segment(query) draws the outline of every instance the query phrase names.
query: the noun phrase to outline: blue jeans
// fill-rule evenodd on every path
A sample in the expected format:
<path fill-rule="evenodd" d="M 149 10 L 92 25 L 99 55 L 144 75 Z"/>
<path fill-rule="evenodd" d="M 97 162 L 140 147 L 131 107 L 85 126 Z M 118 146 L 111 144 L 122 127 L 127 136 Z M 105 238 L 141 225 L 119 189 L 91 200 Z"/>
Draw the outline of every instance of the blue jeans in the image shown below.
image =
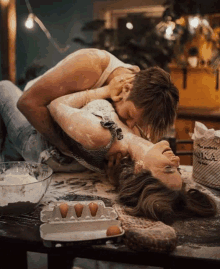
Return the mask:
<path fill-rule="evenodd" d="M 12 82 L 8 81 L 1 81 L 0 84 L 0 162 L 16 161 L 20 161 L 24 160 L 26 161 L 43 162 L 47 164 L 52 168 L 54 172 L 79 172 L 87 170 L 83 165 L 79 164 L 74 158 L 71 163 L 61 164 L 55 157 L 55 160 L 51 151 L 51 144 L 38 132 L 35 129 L 27 120 L 21 112 L 17 108 L 17 102 L 23 92 L 16 86 Z"/>
<path fill-rule="evenodd" d="M 1 161 L 17 161 L 21 160 L 30 161 L 38 161 L 40 153 L 45 149 L 49 148 L 49 144 L 34 128 L 27 120 L 21 112 L 17 108 L 17 102 L 19 98 L 22 94 L 22 91 L 10 81 L 1 81 L 0 84 L 0 143 Z"/>

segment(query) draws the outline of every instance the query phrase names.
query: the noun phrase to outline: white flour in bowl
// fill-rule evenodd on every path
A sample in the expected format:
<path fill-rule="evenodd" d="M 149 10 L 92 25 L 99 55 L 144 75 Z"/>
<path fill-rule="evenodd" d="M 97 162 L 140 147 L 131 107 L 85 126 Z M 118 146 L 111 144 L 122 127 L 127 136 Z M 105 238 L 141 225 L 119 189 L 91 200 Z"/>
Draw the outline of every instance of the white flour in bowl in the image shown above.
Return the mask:
<path fill-rule="evenodd" d="M 34 177 L 29 175 L 28 173 L 26 174 L 21 173 L 17 172 L 18 173 L 12 172 L 12 174 L 9 170 L 2 174 L 0 176 L 0 185 L 20 185 L 24 184 L 37 182 L 37 181 Z"/>
<path fill-rule="evenodd" d="M 25 167 L 17 167 L 15 166 L 2 172 L 0 175 L 0 208 L 8 205 L 11 206 L 16 203 L 25 202 L 29 202 L 34 204 L 38 203 L 45 193 L 46 187 L 47 182 L 43 180 L 38 180 L 33 176 L 29 174 L 31 172 Z M 27 184 L 31 182 L 33 184 Z"/>

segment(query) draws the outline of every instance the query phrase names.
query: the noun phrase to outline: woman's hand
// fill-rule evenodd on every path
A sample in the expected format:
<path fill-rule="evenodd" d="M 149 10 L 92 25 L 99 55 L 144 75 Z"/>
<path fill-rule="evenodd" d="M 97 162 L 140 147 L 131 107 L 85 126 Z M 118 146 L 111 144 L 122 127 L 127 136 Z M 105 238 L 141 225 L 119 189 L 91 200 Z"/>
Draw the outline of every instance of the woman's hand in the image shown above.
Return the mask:
<path fill-rule="evenodd" d="M 119 96 L 122 91 L 123 87 L 126 83 L 132 83 L 134 79 L 135 74 L 124 74 L 115 77 L 111 80 L 108 86 L 111 99 L 116 102 L 121 100 L 122 98 L 123 97 Z"/>

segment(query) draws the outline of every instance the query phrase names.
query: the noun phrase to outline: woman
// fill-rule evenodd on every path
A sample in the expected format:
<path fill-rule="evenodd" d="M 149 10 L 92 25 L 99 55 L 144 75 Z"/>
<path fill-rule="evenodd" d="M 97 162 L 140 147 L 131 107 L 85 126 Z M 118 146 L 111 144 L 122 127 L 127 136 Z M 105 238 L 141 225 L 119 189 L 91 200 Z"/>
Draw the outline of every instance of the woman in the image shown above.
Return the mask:
<path fill-rule="evenodd" d="M 185 191 L 180 175 L 178 172 L 179 160 L 172 152 L 167 141 L 162 141 L 154 145 L 150 142 L 134 134 L 120 121 L 111 104 L 105 100 L 96 100 L 91 102 L 80 110 L 71 106 L 77 106 L 81 97 L 81 93 L 75 93 L 68 96 L 61 97 L 53 101 L 48 107 L 52 117 L 57 123 L 57 129 L 69 145 L 70 150 L 74 148 L 73 156 L 82 164 L 90 169 L 101 172 L 105 172 L 105 164 L 106 160 L 110 160 L 106 169 L 111 178 L 111 182 L 117 187 L 119 200 L 123 204 L 129 206 L 130 214 L 146 216 L 150 218 L 157 219 L 167 222 L 180 214 L 184 216 L 188 215 L 211 216 L 215 214 L 216 208 L 214 201 L 210 198 L 196 190 Z M 37 161 L 41 155 L 47 151 L 51 155 L 50 145 L 28 122 L 26 118 L 20 113 L 16 107 L 17 100 L 21 94 L 20 90 L 9 81 L 1 82 L 0 112 L 7 130 L 7 134 L 6 141 L 9 141 L 13 146 L 13 150 L 17 151 L 19 156 L 28 161 Z M 111 159 L 114 155 L 119 153 L 123 156 L 131 156 L 129 157 L 124 157 L 120 162 L 116 164 L 116 168 L 112 167 Z"/>
<path fill-rule="evenodd" d="M 216 212 L 216 207 L 215 203 L 211 198 L 197 190 L 193 189 L 186 191 L 179 172 L 179 157 L 174 155 L 167 141 L 162 141 L 154 144 L 136 135 L 125 125 L 121 122 L 112 105 L 107 100 L 96 100 L 91 102 L 81 109 L 77 109 L 78 101 L 78 93 L 61 97 L 51 102 L 48 107 L 51 115 L 61 128 L 64 136 L 69 142 L 69 148 L 73 147 L 75 150 L 78 143 L 78 151 L 77 155 L 79 162 L 91 169 L 99 172 L 104 171 L 108 173 L 111 183 L 115 185 L 118 191 L 118 196 L 119 202 L 129 207 L 128 212 L 134 215 L 145 216 L 157 220 L 161 220 L 167 223 L 174 221 L 175 217 L 204 216 L 213 216 Z M 113 156 L 120 153 L 124 157 L 114 168 L 111 159 L 114 160 Z M 111 160 L 106 168 L 105 164 L 105 159 Z M 83 160 L 79 159 L 83 156 Z"/>

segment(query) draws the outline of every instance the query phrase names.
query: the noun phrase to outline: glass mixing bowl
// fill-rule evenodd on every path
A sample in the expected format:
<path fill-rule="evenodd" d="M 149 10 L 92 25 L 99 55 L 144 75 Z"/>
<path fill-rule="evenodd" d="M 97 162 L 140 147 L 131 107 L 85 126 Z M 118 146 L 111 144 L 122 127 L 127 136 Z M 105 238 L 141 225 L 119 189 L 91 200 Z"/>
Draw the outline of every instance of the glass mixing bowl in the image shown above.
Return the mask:
<path fill-rule="evenodd" d="M 44 196 L 46 192 L 51 181 L 52 177 L 53 170 L 47 165 L 33 162 L 27 162 L 4 162 L 0 163 L 0 215 L 18 215 L 30 212 L 32 212 L 35 208 L 40 202 Z"/>

